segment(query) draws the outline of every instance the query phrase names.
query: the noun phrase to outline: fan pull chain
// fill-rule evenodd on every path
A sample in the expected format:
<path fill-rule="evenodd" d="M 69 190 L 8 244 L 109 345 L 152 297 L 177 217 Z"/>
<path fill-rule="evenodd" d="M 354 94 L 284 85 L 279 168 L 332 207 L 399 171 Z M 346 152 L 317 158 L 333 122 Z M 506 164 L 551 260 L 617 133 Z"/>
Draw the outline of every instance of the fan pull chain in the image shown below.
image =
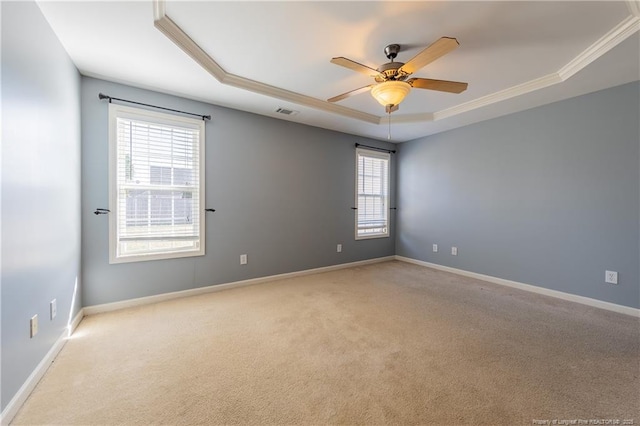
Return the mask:
<path fill-rule="evenodd" d="M 389 109 L 388 116 L 388 140 L 391 140 L 391 112 Z"/>

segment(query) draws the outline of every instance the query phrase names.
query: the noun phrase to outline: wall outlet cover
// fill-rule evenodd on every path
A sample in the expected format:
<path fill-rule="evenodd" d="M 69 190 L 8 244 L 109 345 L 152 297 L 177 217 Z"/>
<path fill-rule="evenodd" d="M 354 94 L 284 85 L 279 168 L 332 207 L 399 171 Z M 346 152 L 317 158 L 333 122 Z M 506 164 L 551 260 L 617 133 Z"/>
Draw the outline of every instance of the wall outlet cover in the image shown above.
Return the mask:
<path fill-rule="evenodd" d="M 451 247 L 451 255 L 456 256 L 458 255 L 458 251 L 457 247 Z"/>
<path fill-rule="evenodd" d="M 247 256 L 246 254 L 242 254 L 240 257 L 240 264 L 242 265 L 246 265 L 248 262 Z"/>
<path fill-rule="evenodd" d="M 342 252 L 342 244 L 337 244 L 337 251 L 338 253 Z"/>
<path fill-rule="evenodd" d="M 614 271 L 607 271 L 609 270 L 605 271 L 605 282 L 611 284 L 618 284 L 618 272 Z"/>
<path fill-rule="evenodd" d="M 438 246 L 437 244 L 433 244 L 432 247 L 432 251 L 434 252 L 438 252 Z"/>

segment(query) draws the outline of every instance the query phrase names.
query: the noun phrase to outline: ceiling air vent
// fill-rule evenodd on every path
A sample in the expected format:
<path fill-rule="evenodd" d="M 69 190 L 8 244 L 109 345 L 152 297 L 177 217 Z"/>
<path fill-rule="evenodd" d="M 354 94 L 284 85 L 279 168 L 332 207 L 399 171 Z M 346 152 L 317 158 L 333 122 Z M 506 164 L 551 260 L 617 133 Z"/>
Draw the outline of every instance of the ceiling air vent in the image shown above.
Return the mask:
<path fill-rule="evenodd" d="M 299 113 L 299 111 L 296 111 L 283 108 L 279 108 L 275 111 L 278 113 L 286 115 L 295 115 Z"/>

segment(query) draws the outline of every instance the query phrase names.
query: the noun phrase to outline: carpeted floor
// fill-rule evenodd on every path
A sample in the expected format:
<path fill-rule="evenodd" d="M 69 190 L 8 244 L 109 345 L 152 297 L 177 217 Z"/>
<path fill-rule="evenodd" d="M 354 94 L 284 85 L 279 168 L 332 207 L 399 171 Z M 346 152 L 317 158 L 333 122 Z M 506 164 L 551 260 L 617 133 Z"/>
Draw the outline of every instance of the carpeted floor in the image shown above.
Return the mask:
<path fill-rule="evenodd" d="M 16 417 L 14 424 L 338 424 L 531 425 L 546 421 L 632 420 L 640 425 L 640 342 L 639 319 L 400 262 L 388 262 L 230 290 L 86 317 Z"/>

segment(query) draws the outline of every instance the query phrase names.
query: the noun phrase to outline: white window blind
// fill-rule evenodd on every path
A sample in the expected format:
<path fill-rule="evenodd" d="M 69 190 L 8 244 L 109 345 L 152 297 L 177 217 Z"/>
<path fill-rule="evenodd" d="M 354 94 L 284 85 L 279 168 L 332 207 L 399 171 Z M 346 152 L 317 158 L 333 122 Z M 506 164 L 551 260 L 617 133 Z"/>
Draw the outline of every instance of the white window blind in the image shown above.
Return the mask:
<path fill-rule="evenodd" d="M 110 261 L 114 263 L 200 255 L 204 255 L 204 121 L 110 104 Z"/>
<path fill-rule="evenodd" d="M 389 236 L 389 226 L 388 222 L 389 212 L 388 200 L 389 196 L 389 168 L 390 154 L 358 148 L 356 152 L 356 201 L 357 205 L 356 224 L 356 239 L 383 237 Z"/>

